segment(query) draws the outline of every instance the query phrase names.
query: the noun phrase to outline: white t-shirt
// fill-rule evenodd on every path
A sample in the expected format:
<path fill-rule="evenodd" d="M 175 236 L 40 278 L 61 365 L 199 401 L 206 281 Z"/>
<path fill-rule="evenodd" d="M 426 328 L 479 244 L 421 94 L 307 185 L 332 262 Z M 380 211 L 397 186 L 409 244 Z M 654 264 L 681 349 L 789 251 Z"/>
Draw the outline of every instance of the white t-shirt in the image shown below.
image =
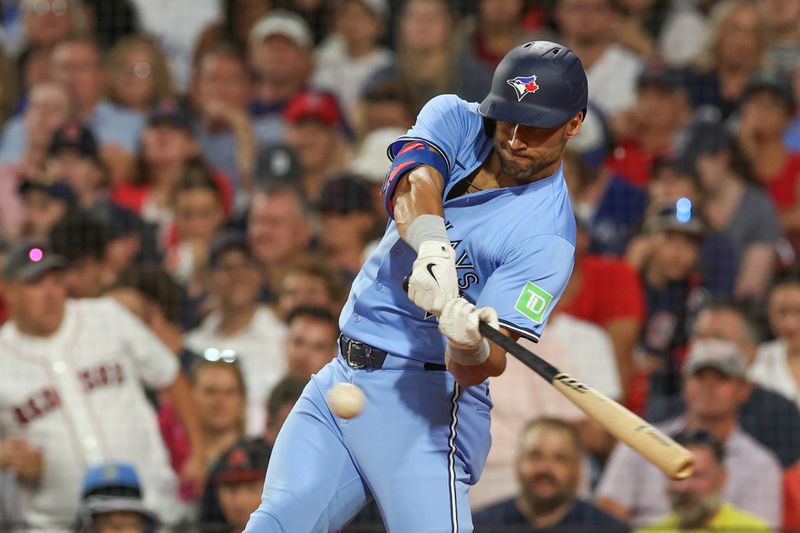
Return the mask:
<path fill-rule="evenodd" d="M 218 332 L 221 316 L 217 313 L 212 313 L 198 327 L 187 334 L 186 343 L 191 350 L 201 354 L 208 348 L 229 349 L 236 352 L 241 365 L 247 391 L 247 434 L 254 436 L 263 435 L 266 418 L 266 401 L 274 385 L 284 377 L 287 368 L 283 345 L 286 334 L 286 327 L 268 307 L 260 306 L 247 328 L 235 335 L 224 337 Z"/>
<path fill-rule="evenodd" d="M 602 56 L 586 71 L 590 100 L 596 105 L 607 115 L 612 116 L 618 112 L 630 107 L 634 104 L 637 80 L 643 68 L 643 64 L 640 58 L 618 44 L 611 44 L 606 49 Z"/>
<path fill-rule="evenodd" d="M 787 347 L 783 340 L 778 339 L 759 345 L 754 363 L 749 367 L 748 374 L 750 380 L 769 390 L 776 392 L 795 402 L 800 408 L 800 388 L 793 377 L 787 358 Z"/>
<path fill-rule="evenodd" d="M 44 466 L 41 480 L 37 486 L 20 485 L 21 514 L 33 529 L 55 531 L 68 529 L 79 507 L 80 489 L 85 470 L 91 465 L 111 461 L 127 462 L 136 468 L 142 482 L 145 504 L 158 513 L 166 523 L 175 523 L 182 511 L 177 499 L 177 479 L 170 466 L 153 409 L 146 399 L 142 384 L 154 389 L 161 389 L 172 384 L 178 373 L 178 359 L 137 319 L 114 301 L 105 299 L 68 301 L 62 324 L 55 334 L 46 338 L 31 337 L 20 332 L 11 321 L 0 327 L 0 440 L 17 435 L 43 450 Z"/>

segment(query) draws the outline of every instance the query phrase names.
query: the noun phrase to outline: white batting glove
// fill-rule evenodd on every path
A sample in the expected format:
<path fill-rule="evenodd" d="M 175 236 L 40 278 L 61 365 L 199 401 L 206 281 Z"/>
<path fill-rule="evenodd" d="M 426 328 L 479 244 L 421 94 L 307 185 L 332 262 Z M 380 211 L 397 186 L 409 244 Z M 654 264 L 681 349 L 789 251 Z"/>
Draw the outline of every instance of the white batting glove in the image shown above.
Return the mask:
<path fill-rule="evenodd" d="M 449 243 L 438 241 L 425 241 L 419 247 L 417 259 L 413 263 L 411 274 L 408 281 L 408 295 L 411 301 L 427 312 L 439 315 L 447 301 L 458 297 L 459 292 L 455 264 L 455 253 Z"/>
<path fill-rule="evenodd" d="M 456 298 L 446 303 L 439 318 L 439 331 L 447 337 L 448 341 L 446 352 L 448 357 L 463 365 L 471 366 L 481 364 L 488 359 L 490 352 L 488 343 L 481 335 L 479 329 L 479 322 L 486 322 L 494 328 L 499 329 L 498 317 L 496 311 L 490 307 L 478 308 L 463 298 Z"/>

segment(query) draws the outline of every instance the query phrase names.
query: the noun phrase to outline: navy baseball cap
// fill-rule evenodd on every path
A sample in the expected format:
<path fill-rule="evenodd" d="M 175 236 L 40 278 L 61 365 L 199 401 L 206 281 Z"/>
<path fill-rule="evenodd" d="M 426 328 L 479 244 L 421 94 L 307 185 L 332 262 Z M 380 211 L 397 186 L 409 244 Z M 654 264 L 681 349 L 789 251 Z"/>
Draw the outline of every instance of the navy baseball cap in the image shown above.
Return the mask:
<path fill-rule="evenodd" d="M 68 123 L 56 131 L 53 136 L 48 152 L 49 156 L 58 155 L 65 151 L 73 151 L 84 157 L 88 157 L 97 160 L 99 156 L 98 144 L 94 135 L 88 127 L 80 122 L 74 121 Z"/>
<path fill-rule="evenodd" d="M 191 118 L 188 112 L 184 109 L 175 101 L 169 100 L 164 102 L 154 109 L 148 118 L 147 127 L 157 127 L 162 126 L 169 127 L 183 131 L 190 135 L 194 135 L 194 130 Z"/>
<path fill-rule="evenodd" d="M 25 179 L 18 187 L 17 191 L 20 196 L 24 197 L 29 193 L 35 191 L 39 191 L 55 199 L 62 200 L 70 206 L 77 205 L 78 201 L 77 195 L 74 190 L 69 184 L 62 180 L 58 180 L 50 183 L 37 180 Z"/>
<path fill-rule="evenodd" d="M 268 464 L 270 456 L 270 448 L 262 439 L 243 439 L 236 443 L 223 454 L 215 465 L 210 478 L 215 484 L 220 485 L 263 480 Z"/>
<path fill-rule="evenodd" d="M 5 264 L 3 274 L 6 281 L 34 281 L 53 270 L 63 270 L 66 266 L 66 262 L 63 258 L 52 252 L 45 243 L 34 241 L 21 241 L 11 246 L 6 255 Z"/>
<path fill-rule="evenodd" d="M 251 247 L 246 237 L 242 234 L 231 231 L 225 231 L 216 236 L 210 245 L 208 263 L 210 268 L 214 269 L 218 266 L 223 256 L 230 251 L 240 251 L 246 255 L 249 259 L 254 259 L 254 255 Z"/>
<path fill-rule="evenodd" d="M 655 88 L 670 91 L 681 89 L 683 86 L 681 77 L 678 71 L 669 68 L 658 66 L 650 66 L 642 71 L 637 81 L 637 89 L 648 88 Z"/>

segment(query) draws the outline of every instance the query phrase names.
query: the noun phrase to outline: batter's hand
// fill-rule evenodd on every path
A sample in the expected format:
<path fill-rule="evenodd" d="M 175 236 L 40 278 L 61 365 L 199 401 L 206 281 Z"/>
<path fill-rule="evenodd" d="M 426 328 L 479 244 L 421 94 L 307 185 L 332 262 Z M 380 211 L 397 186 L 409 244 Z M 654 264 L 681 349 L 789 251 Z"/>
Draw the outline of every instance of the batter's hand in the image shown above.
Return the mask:
<path fill-rule="evenodd" d="M 424 241 L 419 247 L 418 256 L 413 264 L 412 271 L 408 281 L 408 295 L 411 301 L 429 313 L 439 315 L 447 301 L 458 297 L 458 283 L 455 264 L 455 252 L 448 242 L 432 241 Z"/>
<path fill-rule="evenodd" d="M 468 350 L 477 348 L 482 339 L 479 329 L 479 322 L 486 322 L 494 328 L 499 329 L 498 317 L 496 311 L 490 307 L 478 308 L 463 298 L 455 298 L 445 304 L 439 317 L 439 331 L 445 335 L 452 346 L 460 350 Z"/>

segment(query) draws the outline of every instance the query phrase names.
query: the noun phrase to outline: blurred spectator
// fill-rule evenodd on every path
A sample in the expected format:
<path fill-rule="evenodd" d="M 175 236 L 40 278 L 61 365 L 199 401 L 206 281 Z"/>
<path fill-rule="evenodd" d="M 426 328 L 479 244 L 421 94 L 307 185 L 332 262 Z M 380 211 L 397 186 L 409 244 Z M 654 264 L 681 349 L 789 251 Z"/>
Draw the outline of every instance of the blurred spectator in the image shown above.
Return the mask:
<path fill-rule="evenodd" d="M 160 45 L 168 59 L 176 90 L 181 93 L 189 87 L 195 47 L 201 32 L 210 24 L 217 22 L 221 17 L 221 1 L 199 2 L 195 0 L 171 0 L 167 2 L 160 0 L 130 0 L 136 8 L 142 29 L 153 37 Z"/>
<path fill-rule="evenodd" d="M 384 80 L 370 84 L 365 90 L 358 107 L 357 118 L 357 129 L 361 138 L 373 131 L 384 128 L 396 128 L 405 131 L 411 128 L 414 121 L 415 113 L 413 109 L 414 104 L 410 93 L 396 80 Z"/>
<path fill-rule="evenodd" d="M 748 0 L 724 0 L 715 4 L 710 14 L 709 36 L 703 51 L 696 59 L 693 65 L 684 72 L 684 84 L 695 112 L 715 120 L 727 119 L 737 108 L 741 97 L 752 76 L 761 68 L 766 44 L 766 28 L 754 4 Z"/>
<path fill-rule="evenodd" d="M 572 275 L 559 303 L 559 309 L 563 312 L 577 318 L 599 325 L 610 335 L 613 346 L 615 359 L 624 398 L 628 396 L 633 372 L 633 351 L 639 338 L 640 330 L 645 316 L 644 299 L 641 283 L 635 270 L 622 259 L 609 258 L 588 253 L 590 235 L 583 224 L 579 224 L 576 243 L 576 259 Z"/>
<path fill-rule="evenodd" d="M 770 67 L 777 71 L 783 77 L 791 77 L 797 61 L 800 57 L 800 33 L 797 28 L 800 24 L 800 2 L 796 0 L 758 0 L 756 3 L 767 27 L 768 39 L 766 54 Z"/>
<path fill-rule="evenodd" d="M 172 95 L 172 82 L 166 58 L 161 50 L 149 37 L 133 36 L 120 40 L 110 51 L 106 60 L 106 67 L 108 74 L 108 94 L 110 101 L 121 107 L 138 112 L 144 118 L 161 102 Z"/>
<path fill-rule="evenodd" d="M 263 439 L 270 447 L 274 446 L 276 440 L 279 432 L 283 424 L 308 383 L 307 379 L 295 376 L 288 375 L 277 383 L 270 393 L 266 406 L 268 415 L 266 424 L 264 428 Z"/>
<path fill-rule="evenodd" d="M 281 270 L 289 264 L 305 255 L 311 243 L 312 235 L 310 213 L 303 192 L 295 186 L 287 184 L 275 184 L 259 188 L 252 197 L 248 217 L 248 238 L 255 255 L 264 269 L 266 287 L 268 299 L 273 297 Z"/>
<path fill-rule="evenodd" d="M 475 17 L 462 21 L 461 30 L 464 46 L 481 62 L 482 62 L 492 73 L 506 53 L 516 46 L 532 40 L 534 36 L 523 28 L 522 21 L 527 2 L 523 0 L 480 0 L 477 4 L 477 13 Z"/>
<path fill-rule="evenodd" d="M 347 144 L 347 126 L 340 107 L 333 94 L 322 92 L 309 91 L 300 93 L 287 104 L 284 110 L 284 119 L 287 125 L 285 136 L 286 144 L 297 153 L 302 166 L 303 176 L 300 184 L 303 188 L 308 199 L 314 204 L 320 200 L 324 183 L 336 173 L 346 168 L 349 154 Z"/>
<path fill-rule="evenodd" d="M 759 345 L 754 362 L 749 371 L 749 377 L 755 382 L 770 390 L 777 392 L 800 405 L 800 374 L 797 363 L 800 346 L 800 282 L 794 274 L 788 274 L 777 280 L 770 290 L 768 296 L 767 307 L 770 327 L 777 339 Z"/>
<path fill-rule="evenodd" d="M 576 497 L 582 457 L 582 448 L 577 431 L 569 424 L 561 420 L 552 418 L 539 418 L 527 424 L 519 435 L 516 470 L 522 488 L 519 496 L 502 502 L 474 514 L 475 532 L 496 531 L 499 526 L 529 526 L 531 531 L 565 532 L 583 530 L 591 530 L 607 532 L 621 532 L 629 530 L 619 520 L 591 504 Z"/>
<path fill-rule="evenodd" d="M 793 117 L 789 125 L 784 133 L 783 141 L 789 151 L 796 153 L 800 152 L 800 110 L 795 109 Z M 794 102 L 800 102 L 800 58 L 796 63 L 792 76 L 788 78 L 791 83 Z"/>
<path fill-rule="evenodd" d="M 18 193 L 22 201 L 22 210 L 20 230 L 20 235 L 27 238 L 48 239 L 52 228 L 69 212 L 78 208 L 78 200 L 76 194 L 68 184 L 58 181 L 50 183 L 42 181 L 25 180 L 19 186 Z"/>
<path fill-rule="evenodd" d="M 286 364 L 283 354 L 283 345 L 286 328 L 269 308 L 259 304 L 262 275 L 252 250 L 244 237 L 236 234 L 224 233 L 216 237 L 209 252 L 207 286 L 215 303 L 213 312 L 206 317 L 200 326 L 187 334 L 187 344 L 198 353 L 204 353 L 207 349 L 232 350 L 237 354 L 247 386 L 247 435 L 256 435 L 262 432 L 266 421 L 265 402 L 271 390 L 285 372 Z"/>
<path fill-rule="evenodd" d="M 183 481 L 197 483 L 204 477 L 202 437 L 184 378 L 180 375 L 176 358 L 136 319 L 110 299 L 67 300 L 62 271 L 65 261 L 39 245 L 20 241 L 8 255 L 4 273 L 12 319 L 0 328 L 3 354 L 1 374 L 6 377 L 3 396 L 0 400 L 3 469 L 16 464 L 17 478 L 31 481 L 20 485 L 22 515 L 32 529 L 53 530 L 75 518 L 79 499 L 79 485 L 60 481 L 82 477 L 84 465 L 106 460 L 129 461 L 141 473 L 146 505 L 157 511 L 166 523 L 174 523 L 182 512 L 175 499 L 177 484 L 169 467 L 152 408 L 146 402 L 142 384 L 160 390 L 175 408 L 189 434 L 195 452 L 182 471 Z M 76 460 L 64 460 L 65 454 Z"/>
<path fill-rule="evenodd" d="M 608 256 L 623 256 L 629 241 L 639 229 L 645 212 L 646 196 L 640 187 L 614 173 L 605 165 L 592 167 L 588 164 L 586 158 L 575 152 L 567 150 L 564 157 L 565 174 L 578 224 L 588 236 L 588 251 L 593 254 Z"/>
<path fill-rule="evenodd" d="M 87 127 L 78 122 L 69 122 L 54 132 L 45 163 L 46 175 L 54 179 L 62 180 L 71 186 L 73 190 L 77 195 L 80 206 L 85 209 L 90 208 L 107 198 L 108 192 L 108 172 L 107 168 L 101 159 L 95 137 Z"/>
<path fill-rule="evenodd" d="M 736 141 L 720 123 L 697 121 L 689 128 L 682 156 L 684 165 L 699 176 L 704 196 L 702 208 L 711 229 L 726 235 L 735 246 L 738 271 L 733 295 L 737 298 L 757 302 L 762 302 L 777 262 L 776 248 L 781 238 L 781 229 L 775 206 L 762 189 L 754 184 L 751 167 Z"/>
<path fill-rule="evenodd" d="M 667 65 L 677 68 L 686 66 L 693 61 L 700 53 L 708 37 L 708 28 L 707 11 L 717 0 L 702 0 L 700 1 L 687 1 L 669 2 L 669 8 L 665 16 L 658 40 L 658 53 Z"/>
<path fill-rule="evenodd" d="M 160 524 L 159 517 L 146 507 L 142 499 L 142 486 L 135 468 L 126 463 L 104 462 L 88 468 L 83 478 L 81 493 L 81 502 L 74 531 L 78 533 L 118 533 L 122 531 L 129 533 L 152 533 Z"/>
<path fill-rule="evenodd" d="M 301 182 L 303 172 L 299 158 L 295 151 L 285 144 L 274 144 L 260 147 L 257 157 L 255 168 L 254 179 L 256 187 L 268 186 L 272 183 L 287 185 L 296 185 Z"/>
<path fill-rule="evenodd" d="M 724 500 L 733 505 L 756 515 L 771 525 L 780 524 L 781 493 L 781 467 L 774 455 L 741 430 L 738 424 L 738 412 L 746 397 L 745 367 L 742 356 L 735 344 L 718 340 L 703 340 L 693 343 L 684 370 L 684 398 L 686 402 L 686 411 L 683 416 L 658 426 L 665 434 L 673 434 L 685 429 L 708 431 L 725 444 L 725 465 L 730 475 L 724 489 Z M 666 479 L 660 471 L 627 446 L 619 443 L 607 463 L 596 492 L 598 504 L 635 527 L 648 525 L 666 516 L 670 508 Z"/>
<path fill-rule="evenodd" d="M 350 122 L 352 122 L 358 101 L 367 83 L 376 72 L 391 65 L 393 58 L 391 51 L 379 45 L 379 40 L 385 32 L 389 13 L 389 2 L 385 0 L 343 0 L 338 2 L 335 18 L 335 32 L 330 35 L 317 51 L 316 64 L 312 82 L 316 86 L 332 93 L 336 96 Z"/>
<path fill-rule="evenodd" d="M 101 46 L 105 49 L 110 49 L 121 39 L 136 34 L 139 30 L 140 26 L 138 14 L 135 10 L 133 0 L 83 0 L 87 10 L 87 16 L 92 23 L 93 32 Z"/>
<path fill-rule="evenodd" d="M 741 102 L 742 116 L 738 132 L 738 139 L 743 152 L 752 167 L 757 180 L 763 184 L 778 210 L 784 231 L 791 234 L 800 233 L 800 198 L 797 193 L 800 174 L 800 154 L 789 153 L 782 140 L 793 113 L 793 97 L 782 81 L 775 78 L 759 77 L 749 84 Z"/>
<path fill-rule="evenodd" d="M 676 139 L 678 135 L 691 118 L 691 113 L 687 103 L 686 94 L 677 73 L 660 68 L 652 67 L 639 76 L 636 87 L 635 100 L 631 109 L 617 115 L 614 125 L 617 134 L 620 139 L 611 156 L 608 165 L 617 175 L 642 188 L 646 187 L 651 174 L 652 163 L 657 157 L 667 155 L 673 152 Z"/>
<path fill-rule="evenodd" d="M 111 286 L 116 282 L 120 275 L 135 263 L 140 258 L 150 259 L 154 252 L 154 236 L 144 224 L 140 217 L 130 210 L 116 205 L 110 202 L 103 202 L 88 212 L 92 217 L 106 227 L 107 243 L 104 258 L 104 269 L 103 286 Z"/>
<path fill-rule="evenodd" d="M 696 173 L 687 168 L 687 164 L 682 158 L 674 156 L 657 157 L 653 162 L 651 169 L 651 174 L 647 185 L 648 199 L 645 219 L 661 212 L 666 208 L 676 205 L 681 198 L 687 198 L 693 205 L 701 203 L 701 185 Z"/>
<path fill-rule="evenodd" d="M 675 437 L 676 441 L 686 447 L 694 455 L 694 471 L 688 478 L 680 480 L 669 480 L 667 490 L 672 511 L 668 517 L 640 530 L 666 533 L 707 530 L 720 531 L 769 531 L 769 525 L 762 519 L 731 504 L 724 501 L 724 488 L 729 477 L 725 462 L 725 451 L 722 442 L 710 433 L 703 431 L 683 431 Z"/>
<path fill-rule="evenodd" d="M 136 144 L 142 125 L 142 119 L 136 113 L 113 104 L 104 98 L 106 79 L 101 59 L 102 55 L 97 43 L 87 38 L 74 38 L 59 42 L 54 49 L 51 58 L 51 77 L 66 88 L 74 100 L 77 110 L 77 118 L 84 121 L 94 134 L 99 144 L 102 157 L 109 166 L 112 178 L 119 182 L 129 175 Z M 13 120 L 9 128 L 14 126 Z"/>
<path fill-rule="evenodd" d="M 619 5 L 619 17 L 614 26 L 614 33 L 615 41 L 632 51 L 648 63 L 654 63 L 660 60 L 658 53 L 656 41 L 660 34 L 666 17 L 670 2 L 655 0 L 620 0 Z"/>
<path fill-rule="evenodd" d="M 269 12 L 273 4 L 273 0 L 222 0 L 222 17 L 214 21 L 204 29 L 198 40 L 194 50 L 195 59 L 219 42 L 229 42 L 242 52 L 247 51 L 249 38 L 254 25 Z"/>
<path fill-rule="evenodd" d="M 481 101 L 489 91 L 492 79 L 490 71 L 467 51 L 459 50 L 455 32 L 456 14 L 447 0 L 408 0 L 402 7 L 398 28 L 395 65 L 376 73 L 372 83 L 393 79 L 397 80 L 410 95 L 414 114 L 429 100 L 438 94 L 453 93 L 470 102 Z"/>
<path fill-rule="evenodd" d="M 181 324 L 183 316 L 186 312 L 184 292 L 165 270 L 155 265 L 135 265 L 122 273 L 119 278 L 105 293 L 140 319 L 172 353 L 178 355 L 182 370 L 188 374 L 197 359 L 197 355 L 189 350 L 185 345 Z"/>
<path fill-rule="evenodd" d="M 173 189 L 171 202 L 174 213 L 174 224 L 168 234 L 163 264 L 165 268 L 186 290 L 191 303 L 202 316 L 208 311 L 207 307 L 210 303 L 206 283 L 209 249 L 215 235 L 226 223 L 223 194 L 211 170 L 205 162 L 199 158 L 188 162 L 186 170 Z"/>
<path fill-rule="evenodd" d="M 68 295 L 73 298 L 95 298 L 101 295 L 105 287 L 104 283 L 107 278 L 105 274 L 105 255 L 108 238 L 107 228 L 84 212 L 80 211 L 74 211 L 69 213 L 52 228 L 49 239 L 54 252 L 65 260 L 64 277 L 64 282 Z"/>
<path fill-rule="evenodd" d="M 339 316 L 346 292 L 341 280 L 325 263 L 315 258 L 309 257 L 290 263 L 283 271 L 276 285 L 277 296 L 276 309 L 277 314 L 285 321 L 293 309 L 302 306 L 324 307 L 330 310 L 335 316 Z"/>
<path fill-rule="evenodd" d="M 480 480 L 470 491 L 470 501 L 474 509 L 496 503 L 517 493 L 518 482 L 515 465 L 520 437 L 528 420 L 543 417 L 553 417 L 570 423 L 580 432 L 583 450 L 601 459 L 609 454 L 614 442 L 578 409 L 560 394 L 536 376 L 525 370 L 523 364 L 513 358 L 508 358 L 506 372 L 490 380 L 493 402 L 491 431 L 492 443 Z M 534 346 L 532 342 L 524 339 L 518 341 L 558 368 L 580 380 L 587 380 L 593 387 L 612 398 L 620 399 L 622 393 L 614 357 L 613 347 L 609 335 L 598 326 L 559 312 L 550 317 L 547 334 Z M 586 493 L 592 473 L 588 467 L 589 461 L 585 461 L 578 493 Z"/>
<path fill-rule="evenodd" d="M 204 436 L 206 465 L 210 468 L 222 455 L 230 447 L 245 433 L 246 421 L 246 387 L 242 370 L 237 355 L 231 351 L 209 349 L 204 353 L 204 357 L 195 364 L 190 374 L 191 395 L 200 423 L 200 429 Z"/>
<path fill-rule="evenodd" d="M 4 161 L 0 166 L 0 231 L 11 238 L 19 235 L 22 212 L 21 198 L 17 194 L 18 186 L 28 177 L 41 177 L 44 172 L 44 162 L 54 131 L 63 125 L 70 112 L 70 100 L 61 86 L 50 82 L 44 82 L 34 86 L 31 91 L 28 104 L 22 121 L 24 129 L 28 134 L 26 144 L 18 158 L 4 155 L 4 145 L 0 145 L 0 161 Z"/>
<path fill-rule="evenodd" d="M 313 70 L 313 44 L 311 32 L 304 20 L 296 14 L 281 9 L 273 11 L 258 21 L 251 31 L 248 58 L 254 85 L 251 109 L 254 115 L 259 117 L 272 134 L 271 138 L 264 138 L 265 143 L 278 142 L 283 135 L 283 120 L 282 113 L 287 103 L 307 86 Z"/>
<path fill-rule="evenodd" d="M 640 341 L 639 364 L 644 374 L 648 375 L 650 384 L 648 403 L 660 401 L 680 393 L 680 373 L 688 339 L 688 324 L 693 314 L 697 312 L 706 297 L 698 271 L 701 242 L 706 230 L 697 215 L 677 209 L 668 209 L 645 221 L 644 230 L 649 236 L 649 250 L 640 269 L 640 277 L 645 294 L 647 312 Z"/>
<path fill-rule="evenodd" d="M 285 352 L 289 375 L 306 379 L 317 372 L 337 355 L 337 340 L 339 335 L 338 324 L 335 316 L 327 308 L 302 306 L 294 309 L 287 318 L 287 324 L 288 330 L 285 343 Z"/>
<path fill-rule="evenodd" d="M 365 253 L 370 234 L 374 227 L 373 204 L 371 193 L 367 185 L 357 176 L 343 174 L 329 180 L 323 185 L 318 206 L 321 217 L 322 226 L 320 235 L 322 250 L 330 266 L 344 272 L 349 278 L 355 278 L 366 258 Z"/>
<path fill-rule="evenodd" d="M 800 459 L 800 411 L 793 402 L 778 394 L 748 380 L 746 384 L 747 392 L 746 399 L 739 410 L 739 422 L 743 430 L 753 437 L 776 455 L 784 467 L 788 467 Z M 743 357 L 746 367 L 750 367 L 755 359 L 759 336 L 754 323 L 747 315 L 741 306 L 725 301 L 715 301 L 701 309 L 693 323 L 691 340 L 712 339 L 719 339 L 735 343 Z M 648 420 L 657 422 L 677 416 L 686 408 L 681 398 L 671 404 L 660 411 L 648 410 Z"/>
<path fill-rule="evenodd" d="M 235 533 L 243 531 L 249 519 L 251 513 L 255 511 L 260 502 L 271 449 L 265 442 L 259 439 L 242 439 L 226 450 L 212 469 L 208 486 L 217 502 L 222 520 L 219 525 L 207 531 Z M 215 522 L 207 519 L 212 518 L 214 513 L 209 508 L 201 508 L 201 530 L 205 531 L 204 526 L 210 526 Z"/>
<path fill-rule="evenodd" d="M 800 528 L 800 463 L 786 470 L 784 477 L 784 498 L 783 527 L 788 529 L 793 528 Z"/>
<path fill-rule="evenodd" d="M 79 0 L 20 0 L 19 7 L 21 12 L 24 35 L 23 40 L 18 45 L 17 53 L 24 48 L 50 48 L 63 39 L 77 35 L 85 35 L 89 29 L 84 3 Z"/>
<path fill-rule="evenodd" d="M 632 106 L 635 100 L 636 81 L 643 66 L 640 58 L 620 45 L 613 42 L 614 36 L 615 9 L 610 0 L 557 0 L 554 12 L 554 16 L 561 32 L 561 42 L 567 46 L 580 58 L 587 75 L 591 100 L 596 105 L 607 115 L 612 118 L 619 112 Z"/>
<path fill-rule="evenodd" d="M 251 90 L 246 64 L 242 55 L 229 45 L 222 43 L 210 48 L 197 60 L 192 95 L 192 99 L 198 115 L 198 120 L 195 125 L 195 132 L 204 156 L 217 168 L 224 172 L 232 181 L 236 201 L 234 205 L 241 207 L 246 204 L 246 192 L 251 191 L 251 181 L 258 143 L 261 133 L 251 119 L 248 112 Z M 268 129 L 261 140 L 266 143 L 277 139 Z"/>

